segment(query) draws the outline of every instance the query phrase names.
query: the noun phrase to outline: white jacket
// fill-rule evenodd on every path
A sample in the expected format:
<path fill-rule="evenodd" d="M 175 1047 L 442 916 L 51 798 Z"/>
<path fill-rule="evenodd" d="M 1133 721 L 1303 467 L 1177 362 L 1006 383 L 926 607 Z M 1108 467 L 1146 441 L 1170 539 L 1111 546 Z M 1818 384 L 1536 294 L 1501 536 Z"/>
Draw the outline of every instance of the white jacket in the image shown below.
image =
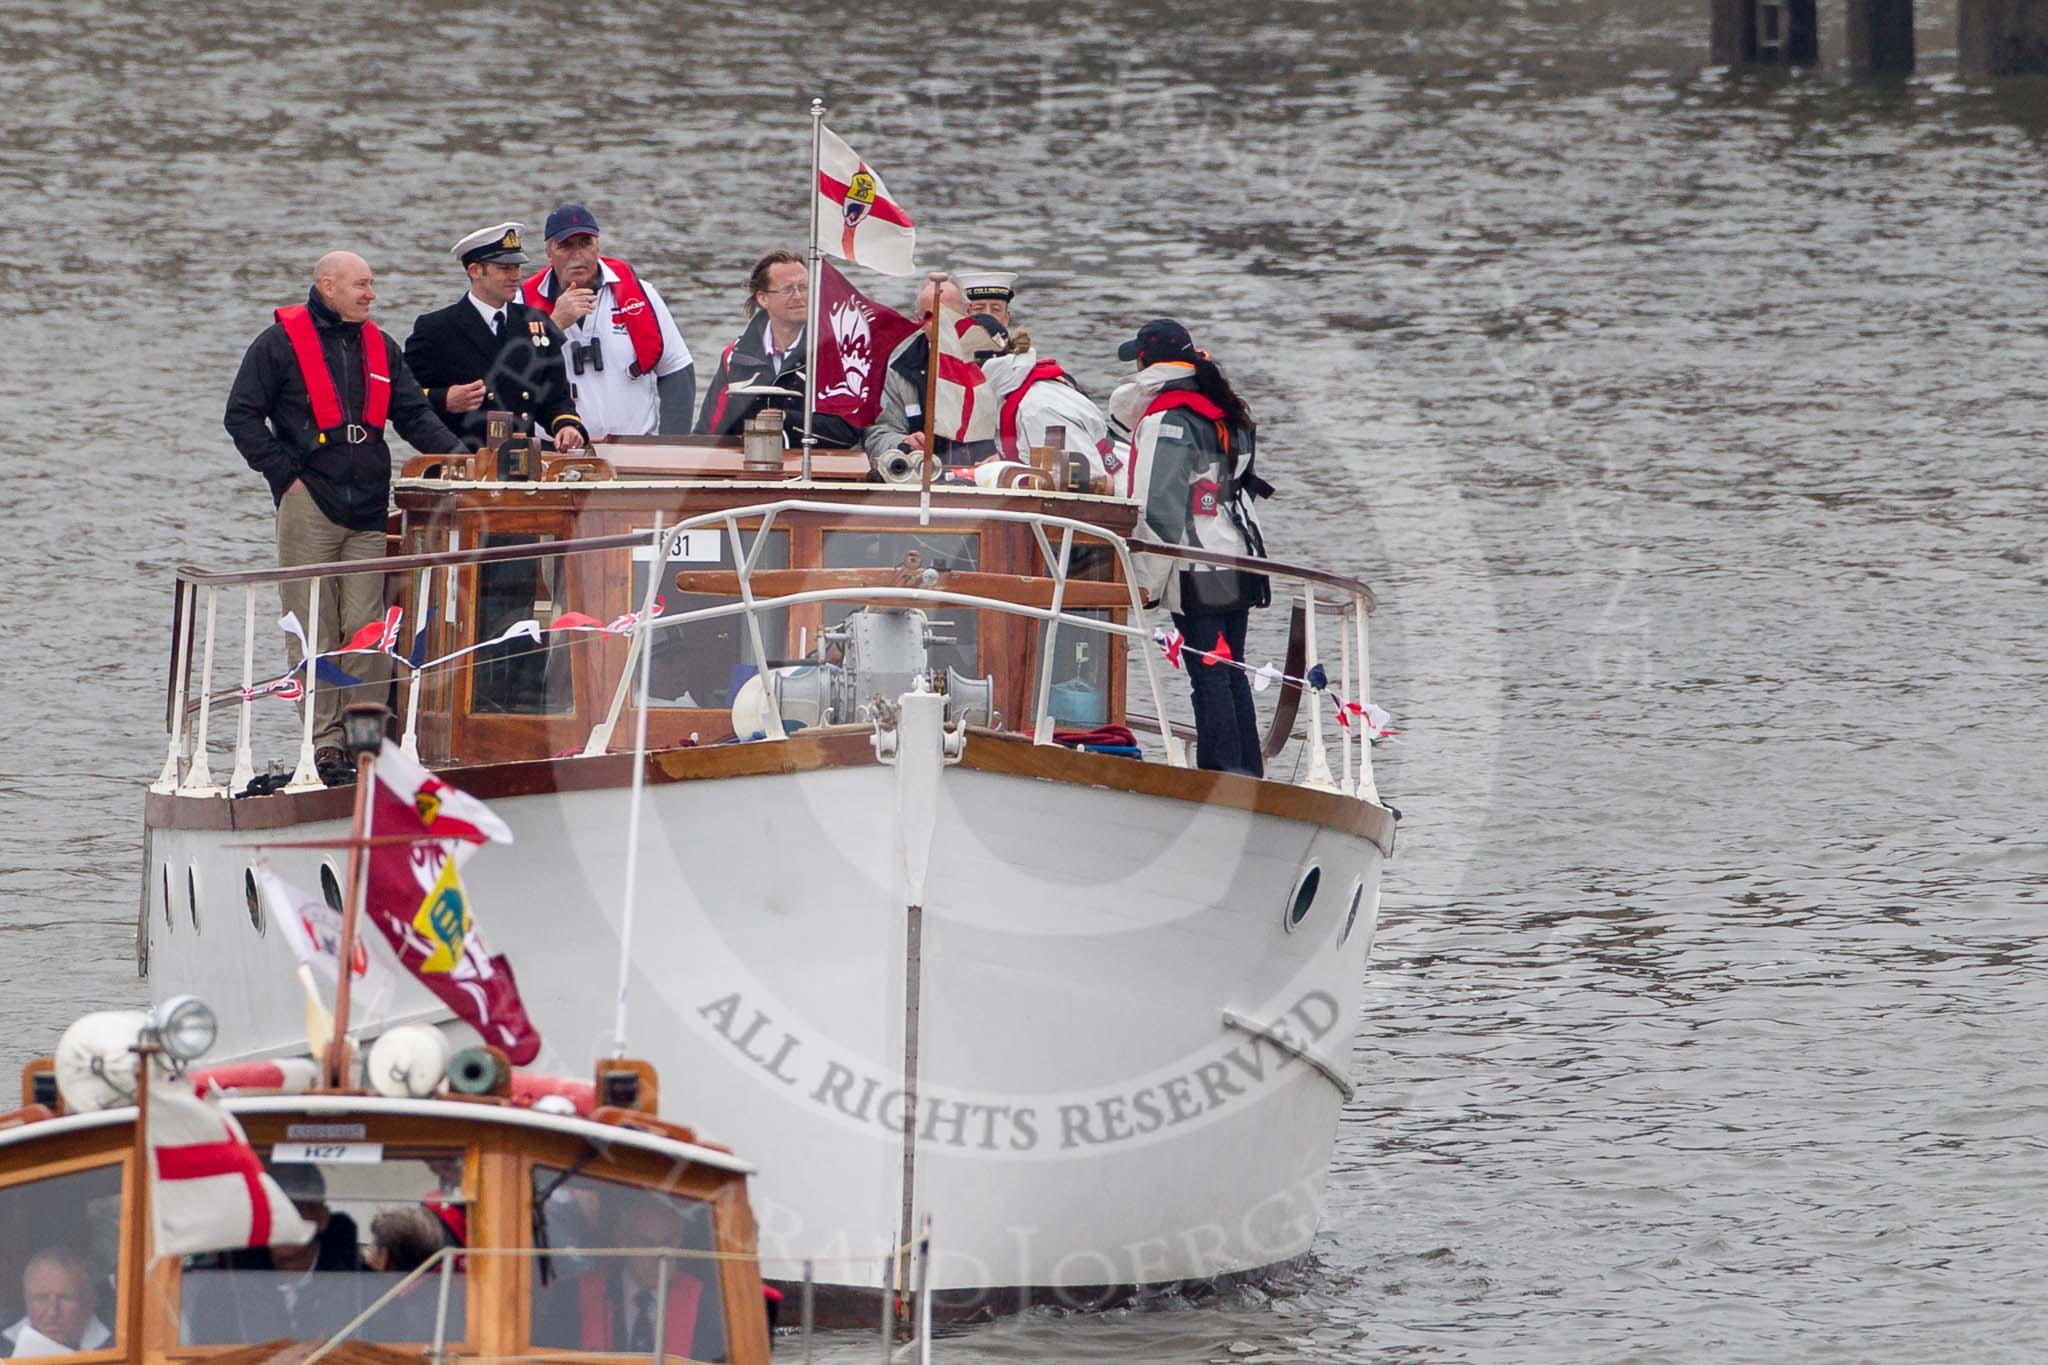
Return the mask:
<path fill-rule="evenodd" d="M 1016 414 L 1019 444 L 1018 459 L 1025 458 L 1026 449 L 1044 445 L 1048 426 L 1065 425 L 1065 450 L 1085 456 L 1095 477 L 1107 474 L 1099 444 L 1107 438 L 1107 423 L 1102 413 L 1087 395 L 1066 382 L 1040 382 L 1026 391 Z M 1004 402 L 1016 391 L 1039 360 L 1035 350 L 990 358 L 980 363 L 998 402 Z"/>

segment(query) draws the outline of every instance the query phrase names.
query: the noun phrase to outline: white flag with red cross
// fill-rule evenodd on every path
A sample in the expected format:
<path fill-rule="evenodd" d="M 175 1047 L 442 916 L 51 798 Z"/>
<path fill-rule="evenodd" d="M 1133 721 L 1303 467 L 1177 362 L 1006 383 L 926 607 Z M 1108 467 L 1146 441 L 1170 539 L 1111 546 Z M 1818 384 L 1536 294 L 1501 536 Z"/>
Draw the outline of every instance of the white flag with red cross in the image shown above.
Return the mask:
<path fill-rule="evenodd" d="M 915 227 L 909 215 L 891 198 L 880 177 L 846 143 L 828 129 L 820 128 L 817 195 L 818 249 L 842 259 L 886 274 L 905 275 L 914 272 Z"/>
<path fill-rule="evenodd" d="M 305 1245 L 316 1233 L 315 1227 L 300 1216 L 282 1189 L 267 1174 L 239 1123 L 218 1100 L 199 1097 L 190 1081 L 152 1074 L 149 1092 L 148 1137 L 155 1255 L 181 1255 L 256 1247 Z"/>
<path fill-rule="evenodd" d="M 976 352 L 993 348 L 993 340 L 972 320 L 941 304 L 939 332 L 940 351 L 938 383 L 935 398 L 935 435 L 962 443 L 992 441 L 998 432 L 1000 408 L 986 377 L 974 358 Z"/>

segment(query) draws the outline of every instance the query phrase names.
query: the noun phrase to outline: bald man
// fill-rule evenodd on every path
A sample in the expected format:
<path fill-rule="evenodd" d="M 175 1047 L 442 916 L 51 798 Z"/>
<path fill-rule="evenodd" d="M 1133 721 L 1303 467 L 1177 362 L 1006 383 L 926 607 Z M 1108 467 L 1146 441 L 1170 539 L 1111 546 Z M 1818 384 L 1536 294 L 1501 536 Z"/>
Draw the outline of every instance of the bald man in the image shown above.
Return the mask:
<path fill-rule="evenodd" d="M 465 447 L 430 408 L 397 343 L 382 334 L 368 316 L 376 296 L 371 266 L 355 253 L 336 251 L 319 258 L 305 304 L 274 310 L 274 321 L 248 347 L 228 397 L 223 423 L 246 462 L 267 480 L 276 510 L 276 540 L 279 566 L 375 558 L 383 555 L 392 457 L 384 436 L 387 422 L 422 453 L 453 453 Z M 357 685 L 316 687 L 314 729 L 317 764 L 330 782 L 354 779 L 342 747 L 340 712 L 350 702 L 384 700 L 389 661 L 366 654 L 346 662 Z M 367 574 L 322 582 L 316 652 L 328 651 L 384 612 L 382 576 Z M 283 607 L 307 624 L 311 601 L 308 581 L 281 584 Z M 301 662 L 295 641 L 290 647 L 294 666 Z"/>
<path fill-rule="evenodd" d="M 915 313 L 920 329 L 897 345 L 889 360 L 880 415 L 862 434 L 863 445 L 875 460 L 897 449 L 916 451 L 923 449 L 923 410 L 928 374 L 927 358 L 928 340 L 924 326 L 931 316 L 935 297 L 943 300 L 944 307 L 964 316 L 969 312 L 967 301 L 957 282 L 936 271 L 924 281 L 917 298 Z M 941 436 L 934 438 L 942 464 L 972 464 L 994 453 L 994 441 L 960 443 Z"/>

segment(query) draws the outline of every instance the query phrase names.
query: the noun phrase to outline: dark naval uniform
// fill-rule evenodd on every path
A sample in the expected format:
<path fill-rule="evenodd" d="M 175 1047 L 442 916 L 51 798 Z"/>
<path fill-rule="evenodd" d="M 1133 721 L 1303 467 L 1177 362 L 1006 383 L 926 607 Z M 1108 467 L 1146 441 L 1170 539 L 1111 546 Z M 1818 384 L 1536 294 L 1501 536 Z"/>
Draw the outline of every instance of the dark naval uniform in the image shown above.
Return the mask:
<path fill-rule="evenodd" d="M 513 431 L 526 432 L 536 423 L 550 435 L 567 423 L 579 425 L 563 361 L 563 338 L 546 313 L 515 300 L 505 305 L 502 334 L 496 337 L 467 296 L 448 307 L 419 315 L 405 345 L 406 360 L 436 413 L 472 451 L 485 442 L 488 410 L 506 410 L 514 415 Z M 447 389 L 479 379 L 487 384 L 483 404 L 466 414 L 447 411 Z"/>
<path fill-rule="evenodd" d="M 448 307 L 419 315 L 404 346 L 406 361 L 434 411 L 471 451 L 481 448 L 487 436 L 489 410 L 511 411 L 514 432 L 524 433 L 537 427 L 551 435 L 572 424 L 582 433 L 564 361 L 564 338 L 546 313 L 515 298 L 503 305 L 497 334 L 476 299 L 467 294 Z M 516 225 L 500 225 L 507 229 L 499 239 L 464 252 L 463 260 L 522 261 Z M 480 407 L 465 413 L 451 413 L 447 406 L 447 389 L 481 379 L 487 387 Z"/>

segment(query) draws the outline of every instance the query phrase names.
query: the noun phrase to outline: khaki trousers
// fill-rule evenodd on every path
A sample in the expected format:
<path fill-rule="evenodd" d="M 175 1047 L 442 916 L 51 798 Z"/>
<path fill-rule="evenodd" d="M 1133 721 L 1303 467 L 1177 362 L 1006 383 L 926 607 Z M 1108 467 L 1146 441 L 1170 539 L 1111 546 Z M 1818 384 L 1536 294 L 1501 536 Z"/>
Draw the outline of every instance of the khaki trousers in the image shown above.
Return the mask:
<path fill-rule="evenodd" d="M 378 558 L 385 553 L 384 531 L 353 531 L 328 521 L 303 485 L 294 485 L 278 505 L 276 528 L 279 567 Z M 386 608 L 382 574 L 361 574 L 320 580 L 319 637 L 312 642 L 316 652 L 332 651 L 367 623 L 381 619 Z M 349 687 L 329 686 L 321 679 L 314 689 L 314 747 L 342 747 L 341 710 L 356 701 L 386 701 L 391 662 L 381 655 L 363 654 L 330 661 L 361 681 Z M 283 610 L 297 614 L 302 627 L 309 626 L 312 579 L 279 584 Z M 287 646 L 294 668 L 300 663 L 300 650 L 294 638 Z"/>

